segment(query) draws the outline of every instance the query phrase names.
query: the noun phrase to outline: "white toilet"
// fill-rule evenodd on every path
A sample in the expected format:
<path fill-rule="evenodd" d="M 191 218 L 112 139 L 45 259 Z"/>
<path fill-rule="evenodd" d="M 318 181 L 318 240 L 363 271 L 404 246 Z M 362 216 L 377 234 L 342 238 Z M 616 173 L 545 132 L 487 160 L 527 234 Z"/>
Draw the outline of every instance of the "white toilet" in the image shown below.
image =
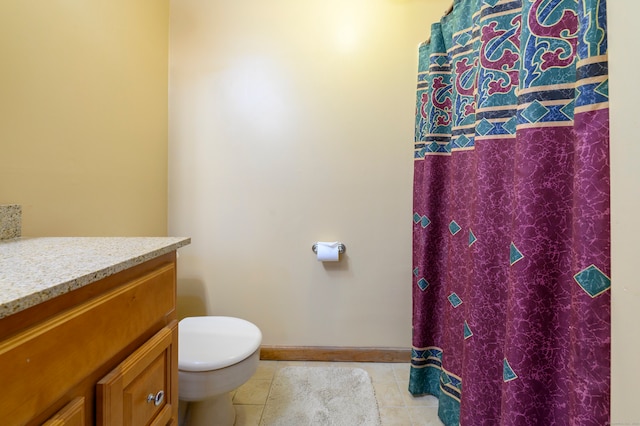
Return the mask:
<path fill-rule="evenodd" d="M 189 403 L 187 418 L 187 426 L 233 426 L 235 419 L 235 411 L 231 398 L 231 392 L 246 382 L 255 372 L 258 366 L 262 334 L 258 327 L 248 321 L 237 318 L 221 316 L 184 317 L 179 323 L 179 352 L 178 356 L 179 372 L 179 400 Z"/>

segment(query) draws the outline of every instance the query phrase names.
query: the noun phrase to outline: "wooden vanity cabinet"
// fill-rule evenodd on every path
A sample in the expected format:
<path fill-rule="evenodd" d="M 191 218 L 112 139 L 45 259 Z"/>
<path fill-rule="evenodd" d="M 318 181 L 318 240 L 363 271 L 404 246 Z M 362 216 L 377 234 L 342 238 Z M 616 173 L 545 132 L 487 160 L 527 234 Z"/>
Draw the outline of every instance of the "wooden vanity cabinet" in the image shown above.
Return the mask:
<path fill-rule="evenodd" d="M 177 384 L 177 360 L 176 271 L 175 252 L 171 252 L 10 316 L 0 319 L 0 383 L 3 396 L 0 400 L 0 417 L 3 425 L 136 425 L 156 425 L 177 424 L 178 399 Z"/>
<path fill-rule="evenodd" d="M 45 422 L 43 426 L 85 426 L 85 412 L 84 408 L 85 402 L 83 396 L 75 399 L 62 409 L 46 422 Z"/>

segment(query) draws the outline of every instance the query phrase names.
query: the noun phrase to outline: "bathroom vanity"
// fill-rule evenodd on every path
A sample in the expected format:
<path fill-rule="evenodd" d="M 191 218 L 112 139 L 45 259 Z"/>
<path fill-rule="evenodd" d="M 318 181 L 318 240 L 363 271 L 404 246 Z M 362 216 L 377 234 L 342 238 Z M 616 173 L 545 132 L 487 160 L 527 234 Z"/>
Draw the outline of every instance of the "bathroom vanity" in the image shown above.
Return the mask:
<path fill-rule="evenodd" d="M 3 396 L 0 400 L 0 417 L 3 425 L 156 425 L 177 424 L 178 397 L 177 378 L 176 250 L 190 243 L 189 238 L 15 238 L 0 242 L 0 385 Z"/>

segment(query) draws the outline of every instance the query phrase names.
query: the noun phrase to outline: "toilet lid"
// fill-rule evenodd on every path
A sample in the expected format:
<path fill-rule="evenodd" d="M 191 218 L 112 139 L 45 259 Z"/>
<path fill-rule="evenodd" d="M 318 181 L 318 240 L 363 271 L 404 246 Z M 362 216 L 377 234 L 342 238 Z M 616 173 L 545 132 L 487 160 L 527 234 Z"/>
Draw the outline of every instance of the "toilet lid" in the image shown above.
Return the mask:
<path fill-rule="evenodd" d="M 179 370 L 188 371 L 208 371 L 227 367 L 244 360 L 254 353 L 260 346 L 262 335 L 258 327 L 248 321 L 238 318 L 219 316 L 204 316 L 183 318 L 179 323 L 179 333 L 178 356 Z"/>

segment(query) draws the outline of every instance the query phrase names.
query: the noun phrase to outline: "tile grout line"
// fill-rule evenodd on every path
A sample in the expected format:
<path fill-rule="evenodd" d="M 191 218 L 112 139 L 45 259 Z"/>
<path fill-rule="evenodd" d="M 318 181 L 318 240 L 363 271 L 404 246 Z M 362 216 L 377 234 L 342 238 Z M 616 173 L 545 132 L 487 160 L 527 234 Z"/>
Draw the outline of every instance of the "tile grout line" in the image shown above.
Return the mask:
<path fill-rule="evenodd" d="M 269 385 L 269 389 L 267 393 L 267 396 L 263 405 L 262 404 L 262 408 L 258 421 L 258 426 L 262 423 L 262 421 L 267 402 L 269 398 L 272 388 L 276 373 L 277 373 L 278 369 L 277 364 L 271 376 L 271 377 Z"/>

